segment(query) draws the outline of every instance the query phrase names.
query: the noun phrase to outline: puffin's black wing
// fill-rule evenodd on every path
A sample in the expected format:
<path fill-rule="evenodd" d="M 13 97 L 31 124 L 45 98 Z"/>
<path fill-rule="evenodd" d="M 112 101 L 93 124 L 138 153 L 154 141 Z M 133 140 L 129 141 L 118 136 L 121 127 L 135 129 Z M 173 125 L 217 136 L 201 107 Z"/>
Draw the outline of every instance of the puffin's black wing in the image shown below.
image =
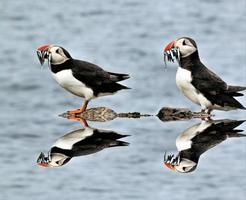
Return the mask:
<path fill-rule="evenodd" d="M 244 108 L 237 100 L 232 97 L 236 96 L 242 96 L 242 94 L 236 91 L 234 85 L 232 90 L 231 88 L 233 87 L 227 85 L 221 78 L 207 68 L 201 63 L 192 71 L 192 83 L 195 88 L 200 92 L 209 100 L 214 104 L 216 104 L 222 106 L 226 106 L 240 108 Z M 239 89 L 242 88 L 241 86 Z"/>
<path fill-rule="evenodd" d="M 120 74 L 116 73 L 108 72 L 96 65 L 85 61 L 77 60 L 73 60 L 72 65 L 73 63 L 72 72 L 74 77 L 85 84 L 87 86 L 93 89 L 94 93 L 97 95 L 98 93 L 111 92 L 115 92 L 121 89 L 128 89 L 128 87 L 121 85 L 116 82 L 130 78 L 128 74 Z"/>
<path fill-rule="evenodd" d="M 218 76 L 207 68 L 201 63 L 200 65 L 196 66 L 196 67 L 192 72 L 192 79 L 193 77 L 192 83 L 196 89 L 197 89 L 203 93 L 205 92 L 210 94 L 213 95 L 219 94 L 224 92 L 227 88 L 227 84 Z"/>
<path fill-rule="evenodd" d="M 96 78 L 94 81 L 97 82 L 103 82 L 101 81 L 108 82 L 116 82 L 130 78 L 128 74 L 123 74 L 108 72 L 104 70 L 100 67 L 92 63 L 84 61 L 78 60 L 73 60 L 73 74 L 78 76 L 84 77 L 84 76 Z"/>

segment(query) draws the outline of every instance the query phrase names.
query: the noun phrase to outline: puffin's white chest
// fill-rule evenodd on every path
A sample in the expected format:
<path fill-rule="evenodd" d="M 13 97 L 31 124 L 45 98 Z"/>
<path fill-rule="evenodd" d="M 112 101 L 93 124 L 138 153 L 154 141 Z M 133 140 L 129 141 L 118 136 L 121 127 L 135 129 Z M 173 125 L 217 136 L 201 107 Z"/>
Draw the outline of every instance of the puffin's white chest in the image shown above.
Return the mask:
<path fill-rule="evenodd" d="M 69 69 L 65 70 L 63 70 L 59 72 L 55 73 L 52 73 L 53 78 L 57 81 L 59 85 L 68 91 L 74 94 L 75 95 L 82 97 L 85 97 L 86 99 L 90 99 L 94 97 L 93 94 L 93 92 L 91 88 L 85 87 L 87 86 L 75 78 L 72 74 L 72 71 Z"/>
<path fill-rule="evenodd" d="M 197 91 L 195 87 L 191 84 L 192 80 L 191 72 L 188 70 L 178 67 L 178 69 L 176 75 L 176 83 L 179 88 L 187 98 L 188 98 L 193 102 L 197 104 L 202 106 L 204 108 L 210 107 L 211 105 L 211 103 L 198 91 Z"/>

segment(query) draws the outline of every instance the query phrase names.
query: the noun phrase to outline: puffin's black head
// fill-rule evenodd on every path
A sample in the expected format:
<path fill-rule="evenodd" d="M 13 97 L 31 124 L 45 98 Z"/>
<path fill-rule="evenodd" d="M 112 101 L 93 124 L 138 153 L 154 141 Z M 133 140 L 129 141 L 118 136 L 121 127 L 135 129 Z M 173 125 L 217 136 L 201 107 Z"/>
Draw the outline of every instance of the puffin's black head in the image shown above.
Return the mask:
<path fill-rule="evenodd" d="M 37 53 L 41 66 L 44 62 L 46 58 L 50 64 L 51 63 L 55 65 L 61 64 L 68 60 L 72 58 L 68 52 L 62 47 L 54 45 L 42 45 L 37 49 Z"/>
<path fill-rule="evenodd" d="M 181 59 L 189 56 L 195 52 L 197 52 L 197 46 L 195 42 L 192 38 L 186 37 L 182 37 L 180 38 L 172 41 L 167 45 L 166 45 L 163 51 L 164 55 L 164 61 L 166 64 L 166 60 L 172 62 L 174 62 L 175 57 L 178 61 L 179 63 L 180 59 Z"/>

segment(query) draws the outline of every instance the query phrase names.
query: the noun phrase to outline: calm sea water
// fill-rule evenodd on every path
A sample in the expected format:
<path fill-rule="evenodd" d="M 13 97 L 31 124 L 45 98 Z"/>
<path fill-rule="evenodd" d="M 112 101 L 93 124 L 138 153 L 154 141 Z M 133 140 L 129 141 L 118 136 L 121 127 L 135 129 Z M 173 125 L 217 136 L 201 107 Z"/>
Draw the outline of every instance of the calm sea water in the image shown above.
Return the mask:
<path fill-rule="evenodd" d="M 177 173 L 164 168 L 162 163 L 164 150 L 176 152 L 175 140 L 177 136 L 188 127 L 201 121 L 197 120 L 164 123 L 155 117 L 136 119 L 118 119 L 104 123 L 90 122 L 90 127 L 111 130 L 132 136 L 123 139 L 131 144 L 127 147 L 120 147 L 107 149 L 92 155 L 74 158 L 67 164 L 59 168 L 42 169 L 36 165 L 36 160 L 41 151 L 47 152 L 51 146 L 57 139 L 65 134 L 82 127 L 79 123 L 69 121 L 58 117 L 61 112 L 81 106 L 82 100 L 67 93 L 55 83 L 46 67 L 41 68 L 34 49 L 43 44 L 58 44 L 67 49 L 73 57 L 97 63 L 106 70 L 131 74 L 131 78 L 123 83 L 133 90 L 120 92 L 116 95 L 98 99 L 90 103 L 89 107 L 104 106 L 109 107 L 118 112 L 138 112 L 154 114 L 163 106 L 184 107 L 194 110 L 200 110 L 198 106 L 194 105 L 179 92 L 175 84 L 175 75 L 177 64 L 171 64 L 164 70 L 162 49 L 170 40 L 182 36 L 189 36 L 197 41 L 201 58 L 205 64 L 230 84 L 246 85 L 246 68 L 245 64 L 246 50 L 246 31 L 245 0 L 233 1 L 175 1 L 159 0 L 147 1 L 133 0 L 77 1 L 73 0 L 35 1 L 11 1 L 3 0 L 0 4 L 0 19 L 1 23 L 0 42 L 0 58 L 1 62 L 0 85 L 1 110 L 0 117 L 0 152 L 0 192 L 0 200 L 48 199 L 100 199 L 105 200 L 114 199 L 193 199 L 202 200 L 206 199 L 223 200 L 235 199 L 243 200 L 246 193 L 246 179 L 245 175 L 246 165 L 246 140 L 242 138 L 230 139 L 203 154 L 194 173 L 184 174 Z M 233 111 L 231 112 L 215 112 L 217 119 L 245 119 L 245 111 Z M 239 100 L 246 106 L 245 96 Z M 245 129 L 245 125 L 241 125 L 239 129 Z"/>

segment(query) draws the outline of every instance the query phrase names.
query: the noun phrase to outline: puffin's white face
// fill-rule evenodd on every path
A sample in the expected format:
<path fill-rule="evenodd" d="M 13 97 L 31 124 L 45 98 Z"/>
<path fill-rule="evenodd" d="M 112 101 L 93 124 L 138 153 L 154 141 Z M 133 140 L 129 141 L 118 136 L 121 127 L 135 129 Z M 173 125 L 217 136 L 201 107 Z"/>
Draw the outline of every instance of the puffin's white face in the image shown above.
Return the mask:
<path fill-rule="evenodd" d="M 174 62 L 175 58 L 179 63 L 180 61 L 180 59 L 183 58 L 187 57 L 194 53 L 196 50 L 197 52 L 197 46 L 194 40 L 190 38 L 186 37 L 183 37 L 172 41 L 168 44 L 167 44 L 163 50 L 164 56 L 164 61 L 166 65 L 166 61 L 173 62 Z"/>
<path fill-rule="evenodd" d="M 61 64 L 65 62 L 69 59 L 71 58 L 69 57 L 65 54 L 63 47 L 53 46 L 51 47 L 50 47 L 48 51 L 49 57 L 50 64 L 51 63 L 57 65 L 57 64 Z"/>
<path fill-rule="evenodd" d="M 69 157 L 66 156 L 66 155 L 58 153 L 52 153 L 50 159 L 49 166 L 52 167 L 58 167 L 64 165 Z"/>
<path fill-rule="evenodd" d="M 44 46 L 40 46 L 37 50 L 37 55 L 42 66 L 46 59 L 47 59 L 49 63 L 50 65 L 50 63 L 54 65 L 58 65 L 63 63 L 72 58 L 68 52 L 63 48 L 59 46 L 51 45 L 42 45 Z"/>
<path fill-rule="evenodd" d="M 192 172 L 194 169 L 195 171 L 195 169 L 197 165 L 198 164 L 190 160 L 183 158 L 182 158 L 179 164 L 179 165 L 174 166 L 175 171 L 182 172 L 180 173 L 185 173 Z"/>
<path fill-rule="evenodd" d="M 194 44 L 191 43 L 190 39 L 186 38 L 181 38 L 177 40 L 176 40 L 174 44 L 174 48 L 180 49 L 179 50 L 181 58 L 182 57 L 186 57 L 190 55 L 196 51 L 197 49 L 196 45 L 195 47 Z"/>

